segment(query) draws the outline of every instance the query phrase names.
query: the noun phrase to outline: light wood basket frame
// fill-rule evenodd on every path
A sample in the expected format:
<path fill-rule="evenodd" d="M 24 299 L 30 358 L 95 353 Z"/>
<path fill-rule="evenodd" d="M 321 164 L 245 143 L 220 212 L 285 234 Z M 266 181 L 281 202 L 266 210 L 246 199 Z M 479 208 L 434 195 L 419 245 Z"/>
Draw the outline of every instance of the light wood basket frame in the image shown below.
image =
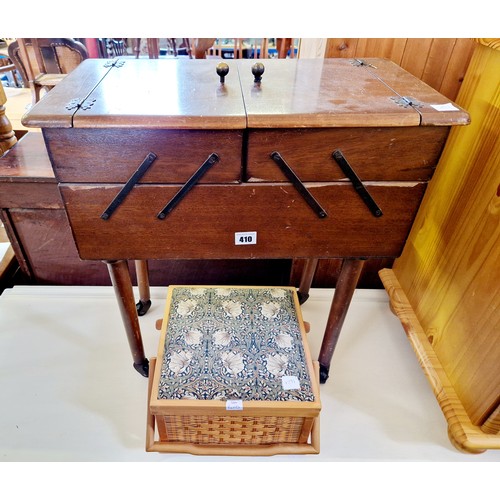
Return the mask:
<path fill-rule="evenodd" d="M 172 297 L 170 291 L 167 297 L 164 318 L 161 325 L 161 334 L 157 358 L 151 358 L 147 408 L 147 420 L 146 451 L 152 451 L 170 453 L 188 453 L 198 455 L 243 455 L 250 456 L 284 454 L 319 454 L 319 418 L 321 407 L 319 385 L 319 364 L 312 360 L 306 334 L 308 329 L 303 320 L 295 287 L 278 287 L 292 291 L 303 348 L 315 400 L 311 402 L 289 401 L 244 401 L 244 410 L 227 411 L 225 401 L 173 400 L 158 400 L 157 395 L 160 373 L 156 368 L 156 361 L 164 358 L 164 342 L 167 330 Z M 270 287 L 254 286 L 232 286 L 227 288 L 258 289 L 266 289 Z"/>
<path fill-rule="evenodd" d="M 320 450 L 320 419 L 319 415 L 314 418 L 310 436 L 310 442 L 303 444 L 286 443 L 272 444 L 246 445 L 230 444 L 214 445 L 174 442 L 166 443 L 155 439 L 156 417 L 150 410 L 150 402 L 153 386 L 153 377 L 149 376 L 147 410 L 146 451 L 149 452 L 172 453 L 187 453 L 195 455 L 215 455 L 238 456 L 270 456 L 280 454 L 319 454 Z M 313 361 L 317 384 L 319 382 L 319 365 L 317 361 Z M 150 358 L 150 373 L 153 373 L 156 365 L 156 358 Z"/>

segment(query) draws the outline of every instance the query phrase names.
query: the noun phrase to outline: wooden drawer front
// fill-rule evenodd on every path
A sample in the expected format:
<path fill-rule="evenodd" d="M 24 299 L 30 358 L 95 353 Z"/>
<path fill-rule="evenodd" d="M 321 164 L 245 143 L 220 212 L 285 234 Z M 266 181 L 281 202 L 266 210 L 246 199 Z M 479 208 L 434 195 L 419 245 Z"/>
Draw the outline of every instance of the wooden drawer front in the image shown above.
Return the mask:
<path fill-rule="evenodd" d="M 189 130 L 74 129 L 45 129 L 44 134 L 57 178 L 60 182 L 78 182 L 125 183 L 132 175 L 150 152 L 156 154 L 157 158 L 140 181 L 144 183 L 184 183 L 212 153 L 216 152 L 220 159 L 201 179 L 200 183 L 240 182 L 241 176 L 242 130 L 217 130 L 213 131 Z"/>
<path fill-rule="evenodd" d="M 329 214 L 321 220 L 305 202 L 291 184 L 255 184 L 195 186 L 164 220 L 159 220 L 156 215 L 178 190 L 179 186 L 144 185 L 136 186 L 108 220 L 103 220 L 99 217 L 122 186 L 115 185 L 101 186 L 61 185 L 61 189 L 81 258 L 85 259 L 224 258 L 269 258 L 363 256 L 392 257 L 400 254 L 425 189 L 425 183 L 368 185 L 370 192 L 385 214 L 378 218 L 374 217 L 349 183 L 316 184 L 307 187 Z M 235 233 L 257 231 L 257 244 L 235 245 Z"/>
<path fill-rule="evenodd" d="M 58 208 L 63 208 L 63 204 L 56 182 L 0 182 L 0 208 Z"/>
<path fill-rule="evenodd" d="M 273 151 L 278 151 L 303 182 L 342 180 L 346 177 L 332 157 L 333 151 L 340 149 L 361 180 L 401 180 L 405 181 L 430 179 L 436 166 L 448 133 L 449 127 L 390 127 L 388 128 L 364 128 L 290 129 L 272 130 L 266 129 L 250 130 L 249 137 L 247 172 L 246 178 L 250 181 L 284 181 L 285 177 L 270 156 Z"/>

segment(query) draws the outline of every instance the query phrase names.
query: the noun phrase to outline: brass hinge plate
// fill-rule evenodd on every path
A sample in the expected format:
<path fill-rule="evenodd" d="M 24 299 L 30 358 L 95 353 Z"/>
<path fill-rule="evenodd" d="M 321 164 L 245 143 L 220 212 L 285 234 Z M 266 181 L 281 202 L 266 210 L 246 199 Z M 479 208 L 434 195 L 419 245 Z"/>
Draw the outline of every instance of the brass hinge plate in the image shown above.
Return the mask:
<path fill-rule="evenodd" d="M 405 108 L 412 107 L 414 108 L 419 107 L 423 107 L 423 104 L 420 102 L 411 97 L 403 96 L 400 96 L 396 97 L 391 97 L 391 101 L 392 99 L 396 104 Z"/>
<path fill-rule="evenodd" d="M 125 63 L 125 60 L 121 59 L 113 59 L 115 60 L 110 60 L 105 63 L 104 66 L 106 68 L 114 67 L 118 68 L 122 67 Z"/>
<path fill-rule="evenodd" d="M 66 109 L 72 111 L 70 110 L 77 109 L 87 110 L 89 109 L 93 106 L 96 101 L 96 99 L 87 99 L 81 100 L 77 98 L 74 98 L 65 105 Z"/>

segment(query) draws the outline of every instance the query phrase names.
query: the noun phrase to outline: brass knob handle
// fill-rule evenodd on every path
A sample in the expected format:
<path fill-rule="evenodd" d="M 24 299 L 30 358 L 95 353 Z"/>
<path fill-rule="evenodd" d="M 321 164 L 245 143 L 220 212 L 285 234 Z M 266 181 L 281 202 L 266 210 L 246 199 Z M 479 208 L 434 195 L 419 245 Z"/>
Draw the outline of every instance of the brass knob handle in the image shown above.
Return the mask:
<path fill-rule="evenodd" d="M 262 76 L 265 70 L 264 64 L 260 63 L 255 63 L 252 67 L 252 73 L 254 76 L 254 83 L 260 83 L 262 79 Z"/>
<path fill-rule="evenodd" d="M 216 70 L 216 71 L 220 78 L 220 83 L 224 85 L 225 80 L 225 76 L 229 73 L 229 66 L 225 63 L 222 62 L 217 65 Z"/>

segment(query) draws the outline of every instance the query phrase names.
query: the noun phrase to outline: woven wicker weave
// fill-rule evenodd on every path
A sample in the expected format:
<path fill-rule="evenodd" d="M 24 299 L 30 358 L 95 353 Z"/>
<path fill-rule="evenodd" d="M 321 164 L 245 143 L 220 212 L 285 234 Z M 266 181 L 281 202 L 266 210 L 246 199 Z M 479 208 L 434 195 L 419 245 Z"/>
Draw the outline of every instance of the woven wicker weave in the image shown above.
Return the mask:
<path fill-rule="evenodd" d="M 165 416 L 157 419 L 158 428 L 164 427 L 165 433 L 169 442 L 181 442 L 185 443 L 225 445 L 230 444 L 250 444 L 254 445 L 284 443 L 298 443 L 303 430 L 304 418 L 279 417 L 232 417 L 200 416 Z"/>

